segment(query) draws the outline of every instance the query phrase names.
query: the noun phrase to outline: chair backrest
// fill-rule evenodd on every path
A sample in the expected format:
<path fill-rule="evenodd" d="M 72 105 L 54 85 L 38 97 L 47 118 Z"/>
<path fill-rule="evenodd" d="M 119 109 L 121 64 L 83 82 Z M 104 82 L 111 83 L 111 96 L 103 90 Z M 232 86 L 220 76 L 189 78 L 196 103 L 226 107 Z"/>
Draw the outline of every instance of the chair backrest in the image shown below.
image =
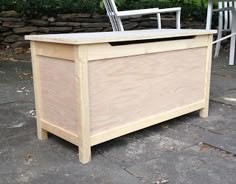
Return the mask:
<path fill-rule="evenodd" d="M 232 27 L 232 12 L 231 10 L 227 10 L 227 7 L 228 8 L 235 7 L 236 9 L 236 0 L 229 1 L 225 1 L 223 0 L 218 2 L 218 7 L 219 11 L 221 9 L 226 9 L 225 11 L 220 11 L 219 13 L 219 17 L 220 21 L 222 21 L 223 26 L 223 30 L 228 31 L 230 31 Z"/>
<path fill-rule="evenodd" d="M 120 18 L 117 15 L 118 11 L 114 0 L 103 0 L 103 2 L 105 6 L 105 8 L 107 12 L 107 14 L 110 20 L 113 30 L 114 31 L 124 31 L 123 25 Z"/>

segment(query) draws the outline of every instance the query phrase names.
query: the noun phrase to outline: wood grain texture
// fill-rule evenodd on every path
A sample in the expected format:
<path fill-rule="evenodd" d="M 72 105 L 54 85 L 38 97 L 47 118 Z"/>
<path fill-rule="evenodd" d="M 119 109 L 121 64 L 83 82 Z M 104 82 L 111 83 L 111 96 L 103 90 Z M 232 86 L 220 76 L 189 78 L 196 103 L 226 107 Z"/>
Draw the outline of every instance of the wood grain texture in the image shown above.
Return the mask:
<path fill-rule="evenodd" d="M 76 112 L 77 116 L 77 130 L 79 138 L 78 140 L 79 142 L 79 156 L 80 162 L 84 164 L 88 163 L 91 159 L 91 151 L 90 122 L 89 112 L 90 110 L 88 86 L 89 86 L 88 82 L 88 49 L 86 45 L 84 46 L 75 46 L 74 51 L 75 49 L 75 60 L 76 82 L 76 98 L 77 108 Z"/>
<path fill-rule="evenodd" d="M 204 47 L 208 46 L 208 35 L 200 35 L 202 36 L 198 36 L 191 38 L 179 40 L 169 40 L 152 42 L 139 44 L 122 45 L 116 46 L 112 46 L 108 43 L 99 44 L 95 44 L 89 45 L 88 49 L 90 54 L 88 56 L 88 60 L 90 61 L 104 59 L 114 58 L 118 57 L 131 56 L 137 55 L 154 53 L 170 51 L 187 49 L 200 47 Z"/>
<path fill-rule="evenodd" d="M 200 48 L 183 50 L 136 56 L 127 57 L 89 62 L 89 75 L 90 111 L 91 134 L 94 135 L 105 130 L 110 130 L 116 127 L 140 120 L 141 119 L 155 115 L 197 102 L 204 100 L 205 71 L 206 63 L 207 48 Z"/>
<path fill-rule="evenodd" d="M 42 140 L 46 140 L 48 137 L 48 133 L 42 128 L 42 124 L 41 119 L 42 117 L 41 113 L 42 109 L 41 102 L 41 89 L 40 80 L 39 63 L 39 59 L 36 53 L 37 53 L 37 46 L 35 42 L 31 42 L 31 51 L 32 61 L 33 77 L 34 85 L 35 103 L 36 107 L 37 127 L 37 133 L 38 139 Z"/>
<path fill-rule="evenodd" d="M 212 58 L 212 47 L 213 35 L 209 35 L 208 38 L 208 50 L 206 58 L 206 62 L 205 73 L 206 73 L 205 78 L 204 98 L 205 100 L 205 107 L 201 110 L 200 111 L 199 116 L 203 118 L 207 118 L 209 114 L 209 109 L 210 93 L 210 86 L 211 74 Z"/>
<path fill-rule="evenodd" d="M 205 101 L 199 101 L 188 105 L 179 107 L 175 109 L 161 113 L 160 114 L 149 117 L 136 121 L 126 124 L 122 124 L 111 129 L 107 130 L 104 129 L 103 131 L 99 132 L 96 134 L 92 135 L 91 140 L 92 147 L 94 145 L 95 145 L 99 144 L 108 140 L 110 140 L 135 131 L 154 125 L 158 124 L 176 117 L 178 117 L 185 114 L 196 111 L 204 107 L 205 105 Z"/>
<path fill-rule="evenodd" d="M 178 30 L 174 29 L 152 29 L 150 30 L 143 30 L 111 32 L 89 33 L 79 33 L 63 34 L 59 34 L 37 35 L 29 35 L 25 37 L 26 40 L 30 40 L 42 42 L 50 42 L 55 43 L 70 44 L 74 45 L 89 44 L 104 43 L 120 41 L 144 40 L 148 39 L 167 38 L 179 37 L 184 36 L 188 36 L 207 35 L 216 33 L 217 32 L 212 30 L 186 29 L 182 29 Z"/>
<path fill-rule="evenodd" d="M 66 60 L 52 58 L 44 57 L 39 56 L 39 64 L 41 90 L 42 116 L 43 120 L 48 122 L 77 135 L 76 114 L 76 100 L 75 102 L 76 97 L 75 78 L 75 66 L 73 62 Z"/>
<path fill-rule="evenodd" d="M 62 59 L 69 60 L 73 61 L 74 59 L 74 50 L 72 45 L 58 44 L 52 43 L 38 42 L 36 43 L 37 51 L 36 49 L 36 54 L 40 56 L 44 56 L 56 58 Z"/>
<path fill-rule="evenodd" d="M 51 123 L 44 120 L 41 121 L 42 124 L 42 128 L 55 135 L 65 140 L 66 140 L 71 143 L 78 146 L 79 145 L 78 141 L 78 137 L 77 135 L 70 132 L 64 129 L 63 128 Z"/>

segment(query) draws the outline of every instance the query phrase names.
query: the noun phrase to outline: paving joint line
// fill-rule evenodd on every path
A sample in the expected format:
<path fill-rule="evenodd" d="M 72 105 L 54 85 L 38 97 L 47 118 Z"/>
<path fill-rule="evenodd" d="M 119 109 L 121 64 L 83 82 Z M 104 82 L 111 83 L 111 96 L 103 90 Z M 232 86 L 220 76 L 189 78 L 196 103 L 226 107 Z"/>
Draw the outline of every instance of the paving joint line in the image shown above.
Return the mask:
<path fill-rule="evenodd" d="M 31 100 L 33 101 L 25 100 L 20 100 L 18 101 L 13 101 L 2 103 L 0 103 L 0 106 L 5 105 L 7 105 L 17 103 L 32 103 L 35 101 Z"/>
<path fill-rule="evenodd" d="M 195 127 L 199 128 L 208 132 L 213 133 L 219 135 L 225 135 L 218 132 L 215 132 L 215 131 L 207 129 L 203 127 L 190 123 L 190 125 L 194 126 Z"/>
<path fill-rule="evenodd" d="M 199 145 L 199 143 L 195 143 L 195 144 L 190 145 L 179 150 L 181 151 L 185 151 L 190 148 L 195 146 Z"/>
<path fill-rule="evenodd" d="M 221 104 L 235 108 L 236 108 L 236 106 L 231 104 L 229 104 L 222 102 L 212 99 L 210 99 L 210 101 Z M 216 96 L 215 98 L 217 98 Z"/>
<path fill-rule="evenodd" d="M 136 178 L 140 181 L 143 181 L 140 179 L 141 178 L 134 175 L 134 174 L 130 172 L 124 167 L 123 168 L 121 164 L 114 161 L 110 159 L 101 153 L 98 152 L 98 154 L 102 156 L 102 157 L 106 159 L 110 162 L 116 165 L 130 175 L 135 177 Z"/>
<path fill-rule="evenodd" d="M 223 77 L 228 76 L 226 74 L 222 74 L 214 72 L 212 72 L 212 75 L 222 76 Z"/>
<path fill-rule="evenodd" d="M 140 181 L 143 182 L 141 178 L 142 177 L 137 176 L 131 172 L 126 169 L 128 168 L 123 168 L 123 170 L 132 176 L 136 178 Z"/>
<path fill-rule="evenodd" d="M 219 151 L 223 151 L 229 155 L 234 156 L 232 157 L 236 157 L 236 154 L 232 152 L 225 150 L 216 146 L 203 142 L 203 144 L 204 144 L 214 149 Z"/>

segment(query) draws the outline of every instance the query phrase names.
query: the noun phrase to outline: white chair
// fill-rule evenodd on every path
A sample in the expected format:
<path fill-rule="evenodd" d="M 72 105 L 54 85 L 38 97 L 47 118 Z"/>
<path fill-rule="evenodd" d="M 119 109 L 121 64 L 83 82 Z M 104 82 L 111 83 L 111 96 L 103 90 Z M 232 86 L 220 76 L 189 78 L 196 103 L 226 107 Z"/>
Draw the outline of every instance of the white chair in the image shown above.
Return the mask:
<path fill-rule="evenodd" d="M 218 32 L 216 41 L 213 42 L 216 44 L 214 57 L 218 57 L 219 55 L 220 50 L 221 46 L 221 43 L 224 39 L 231 38 L 230 46 L 230 50 L 229 65 L 234 65 L 235 53 L 235 38 L 236 30 L 235 32 L 236 25 L 236 21 L 232 21 L 235 19 L 236 19 L 236 11 L 235 13 L 236 5 L 236 0 L 218 0 L 218 9 L 213 10 L 213 11 L 218 12 Z M 207 29 L 210 29 L 211 27 L 212 15 L 213 14 L 208 12 L 208 14 L 211 14 L 211 16 L 208 16 L 207 23 Z M 222 38 L 222 36 L 224 32 L 229 32 L 229 35 L 226 36 Z M 209 8 L 209 5 L 208 7 L 208 11 L 212 11 L 212 3 Z"/>
<path fill-rule="evenodd" d="M 232 7 L 236 7 L 236 1 L 232 1 L 228 2 L 218 2 L 218 10 L 222 10 L 224 11 L 219 11 L 218 20 L 218 31 L 217 40 L 220 40 L 222 37 L 223 32 L 231 32 L 232 24 L 232 11 L 227 9 L 227 8 Z M 221 46 L 221 41 L 220 41 L 216 43 L 215 53 L 215 57 L 218 57 L 219 55 L 220 50 Z"/>
<path fill-rule="evenodd" d="M 180 7 L 172 8 L 166 8 L 162 9 L 156 8 L 145 9 L 137 10 L 119 11 L 118 10 L 117 8 L 114 0 L 103 0 L 105 7 L 113 29 L 113 31 L 124 31 L 124 28 L 122 23 L 121 18 L 139 15 L 157 14 L 157 24 L 159 29 L 161 29 L 161 13 L 171 13 L 175 12 L 176 14 L 176 28 L 179 29 L 181 28 L 180 22 L 181 16 L 181 9 Z"/>

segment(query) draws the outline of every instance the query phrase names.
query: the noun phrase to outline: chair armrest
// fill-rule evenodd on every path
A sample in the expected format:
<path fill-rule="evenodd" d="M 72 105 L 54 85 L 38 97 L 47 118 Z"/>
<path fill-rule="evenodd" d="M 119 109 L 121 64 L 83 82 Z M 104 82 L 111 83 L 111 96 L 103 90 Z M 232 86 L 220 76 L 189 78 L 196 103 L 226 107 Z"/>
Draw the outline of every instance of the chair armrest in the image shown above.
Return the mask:
<path fill-rule="evenodd" d="M 125 17 L 139 15 L 144 15 L 151 14 L 164 13 L 177 12 L 181 11 L 181 8 L 179 7 L 175 8 L 166 8 L 162 9 L 156 8 L 145 9 L 137 10 L 119 11 L 116 15 L 119 17 Z"/>
<path fill-rule="evenodd" d="M 142 15 L 150 14 L 154 14 L 158 12 L 159 8 L 151 8 L 149 9 L 132 10 L 122 11 L 117 12 L 117 16 L 120 17 L 125 17 L 129 16 Z"/>
<path fill-rule="evenodd" d="M 157 13 L 166 13 L 177 12 L 181 12 L 181 7 L 176 7 L 174 8 L 169 8 L 159 9 L 159 12 Z"/>

